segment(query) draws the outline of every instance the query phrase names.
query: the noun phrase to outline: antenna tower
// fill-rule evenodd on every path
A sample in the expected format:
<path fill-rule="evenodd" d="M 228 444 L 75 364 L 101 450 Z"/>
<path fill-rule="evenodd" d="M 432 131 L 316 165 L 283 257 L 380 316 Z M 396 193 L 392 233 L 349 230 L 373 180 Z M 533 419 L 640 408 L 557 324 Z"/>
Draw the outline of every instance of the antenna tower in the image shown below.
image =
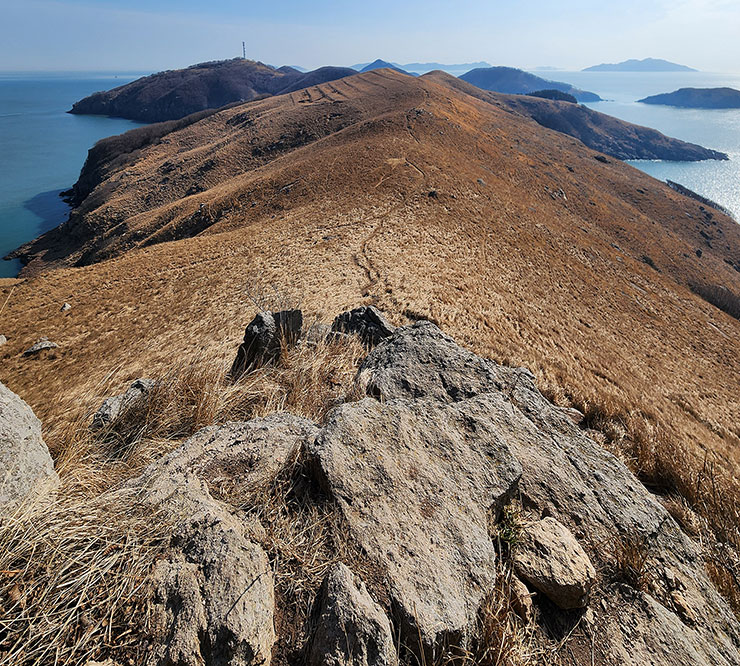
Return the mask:
<path fill-rule="evenodd" d="M 243 57 L 243 59 L 246 60 L 246 48 L 244 40 L 242 43 Z"/>

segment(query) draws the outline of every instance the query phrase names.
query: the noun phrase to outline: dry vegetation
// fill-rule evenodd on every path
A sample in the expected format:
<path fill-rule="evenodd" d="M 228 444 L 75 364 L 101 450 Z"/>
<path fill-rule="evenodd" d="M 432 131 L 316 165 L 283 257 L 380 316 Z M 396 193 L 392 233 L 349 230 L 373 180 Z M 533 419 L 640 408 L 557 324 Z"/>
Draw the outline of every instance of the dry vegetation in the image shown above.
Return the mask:
<path fill-rule="evenodd" d="M 585 425 L 659 495 L 688 534 L 705 544 L 709 572 L 738 612 L 738 567 L 721 543 L 739 545 L 740 495 L 736 471 L 740 458 L 740 321 L 715 307 L 719 294 L 694 294 L 691 284 L 725 285 L 719 296 L 740 293 L 740 273 L 734 270 L 740 246 L 740 226 L 719 213 L 709 220 L 698 204 L 623 164 L 598 162 L 582 145 L 490 103 L 469 97 L 425 76 L 417 80 L 377 72 L 210 115 L 140 150 L 126 171 L 114 171 L 87 203 L 86 222 L 102 231 L 85 250 L 116 258 L 88 266 L 64 268 L 25 279 L 0 281 L 2 332 L 10 340 L 1 350 L 0 379 L 29 402 L 45 425 L 45 433 L 73 499 L 111 489 L 203 424 L 286 409 L 319 421 L 332 404 L 352 396 L 350 379 L 362 350 L 299 348 L 279 368 L 259 371 L 230 386 L 222 378 L 253 311 L 246 294 L 262 284 L 303 295 L 303 311 L 325 320 L 359 303 L 374 303 L 400 324 L 417 317 L 430 318 L 466 346 L 497 361 L 530 367 L 550 399 L 585 413 Z M 329 559 L 295 563 L 290 554 L 310 546 L 322 554 L 331 512 L 290 504 L 293 471 L 271 491 L 286 499 L 274 502 L 264 517 L 276 526 L 271 555 L 285 565 L 281 594 L 303 609 Z M 115 437 L 92 438 L 86 427 L 91 409 L 141 375 L 160 379 L 147 410 Z M 46 358 L 24 359 L 19 354 L 44 334 L 61 346 Z M 1 571 L 3 605 L 21 575 Z M 506 605 L 506 590 L 493 599 L 486 623 Z M 286 526 L 299 514 L 312 529 L 302 534 Z M 129 532 L 123 519 L 112 541 L 125 544 Z M 515 663 L 488 653 L 482 663 Z M 11 529 L 26 535 L 29 526 L 19 523 Z M 74 306 L 67 314 L 58 311 L 65 300 Z M 195 182 L 204 191 L 185 196 Z M 494 638 L 501 623 L 485 629 Z M 9 530 L 0 543 L 15 543 Z M 243 507 L 260 515 L 267 507 Z"/>

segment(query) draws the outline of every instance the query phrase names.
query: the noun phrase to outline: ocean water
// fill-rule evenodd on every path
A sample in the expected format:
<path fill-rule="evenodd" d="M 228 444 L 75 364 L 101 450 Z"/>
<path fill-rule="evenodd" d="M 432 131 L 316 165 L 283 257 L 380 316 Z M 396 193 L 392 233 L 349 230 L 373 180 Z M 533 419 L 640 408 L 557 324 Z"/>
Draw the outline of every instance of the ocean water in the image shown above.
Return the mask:
<path fill-rule="evenodd" d="M 630 161 L 632 165 L 660 180 L 673 180 L 711 199 L 731 212 L 736 220 L 740 221 L 740 109 L 716 110 L 680 109 L 665 106 L 642 104 L 636 101 L 650 95 L 672 91 L 685 87 L 730 87 L 740 90 L 740 74 L 721 74 L 701 72 L 671 73 L 584 72 L 548 71 L 544 76 L 550 79 L 564 81 L 583 89 L 595 92 L 607 101 L 587 104 L 591 108 L 633 123 L 657 129 L 667 135 L 728 153 L 730 161 L 677 162 L 657 161 Z"/>
<path fill-rule="evenodd" d="M 66 220 L 69 208 L 58 196 L 60 191 L 70 188 L 76 181 L 89 149 L 98 139 L 126 131 L 138 125 L 131 121 L 94 116 L 78 116 L 65 113 L 74 102 L 94 92 L 115 87 L 139 77 L 142 73 L 67 73 L 40 74 L 16 73 L 0 73 L 0 257 Z M 15 276 L 20 269 L 20 261 L 0 261 L 0 277 Z"/>

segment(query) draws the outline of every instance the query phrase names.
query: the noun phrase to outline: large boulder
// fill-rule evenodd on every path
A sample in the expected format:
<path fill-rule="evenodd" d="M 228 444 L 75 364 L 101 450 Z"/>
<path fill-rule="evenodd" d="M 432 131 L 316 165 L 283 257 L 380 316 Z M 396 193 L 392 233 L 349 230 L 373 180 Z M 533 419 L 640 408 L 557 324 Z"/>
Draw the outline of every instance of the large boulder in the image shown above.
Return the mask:
<path fill-rule="evenodd" d="M 390 623 L 382 608 L 374 601 L 361 581 L 356 582 L 355 577 L 346 565 L 338 563 L 328 573 L 323 583 L 315 607 L 313 621 L 315 626 L 309 650 L 308 665 L 313 666 L 396 666 L 398 662 Z"/>
<path fill-rule="evenodd" d="M 589 557 L 569 530 L 553 518 L 547 517 L 528 526 L 522 530 L 521 537 L 514 550 L 513 561 L 515 570 L 518 576 L 541 592 L 562 609 L 573 609 L 586 607 L 590 591 L 595 581 L 596 573 Z"/>
<path fill-rule="evenodd" d="M 246 328 L 243 341 L 237 351 L 237 355 L 228 374 L 232 379 L 236 380 L 246 373 L 261 366 L 275 361 L 279 357 L 283 346 L 294 346 L 300 340 L 303 323 L 303 316 L 300 310 L 295 309 L 276 312 L 265 311 L 258 313 Z"/>
<path fill-rule="evenodd" d="M 472 636 L 480 603 L 493 587 L 497 571 L 495 549 L 488 532 L 488 522 L 514 494 L 522 468 L 511 454 L 510 441 L 500 433 L 490 415 L 505 407 L 500 396 L 487 396 L 450 406 L 431 401 L 392 400 L 382 404 L 370 398 L 337 408 L 315 441 L 307 443 L 307 462 L 321 486 L 336 502 L 350 538 L 388 578 L 389 593 L 407 643 L 417 648 L 422 643 L 427 661 L 434 660 L 443 646 L 467 646 Z"/>
<path fill-rule="evenodd" d="M 488 399 L 487 429 L 506 442 L 523 469 L 518 492 L 526 511 L 539 518 L 550 516 L 570 529 L 599 571 L 614 570 L 615 542 L 636 536 L 647 545 L 647 570 L 661 572 L 668 568 L 681 585 L 681 600 L 679 604 L 666 581 L 657 573 L 648 593 L 632 591 L 643 602 L 607 603 L 605 609 L 596 610 L 602 652 L 618 655 L 626 643 L 624 626 L 631 626 L 629 653 L 646 656 L 635 664 L 668 663 L 661 654 L 691 655 L 688 663 L 720 665 L 740 664 L 740 623 L 708 578 L 699 544 L 695 544 L 623 463 L 596 443 L 575 424 L 568 411 L 550 404 L 537 389 L 533 375 L 525 368 L 506 368 L 468 352 L 428 321 L 399 329 L 372 351 L 358 373 L 369 394 L 390 402 L 413 400 L 417 410 L 425 413 L 430 400 L 442 405 L 464 405 L 474 399 Z M 621 594 L 624 587 L 616 586 L 608 594 Z M 650 609 L 657 605 L 663 610 L 657 613 Z M 584 640 L 583 650 L 591 649 Z M 691 607 L 690 618 L 684 609 Z M 575 634 L 571 641 L 582 640 Z"/>
<path fill-rule="evenodd" d="M 31 409 L 21 398 L 0 383 L 0 518 L 12 512 L 24 499 L 36 493 L 50 490 L 56 487 L 59 481 L 48 449 L 42 438 L 40 422 Z"/>
<path fill-rule="evenodd" d="M 386 318 L 383 313 L 373 306 L 362 306 L 349 311 L 343 312 L 334 319 L 331 330 L 337 333 L 357 334 L 368 347 L 375 346 L 383 339 L 391 335 L 395 329 Z"/>

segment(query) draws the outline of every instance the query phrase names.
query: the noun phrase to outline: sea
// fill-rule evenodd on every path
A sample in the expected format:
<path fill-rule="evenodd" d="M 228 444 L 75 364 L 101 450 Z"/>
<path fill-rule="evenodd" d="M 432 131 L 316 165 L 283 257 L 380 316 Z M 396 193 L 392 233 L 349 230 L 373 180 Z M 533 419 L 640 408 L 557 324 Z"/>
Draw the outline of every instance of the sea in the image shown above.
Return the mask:
<path fill-rule="evenodd" d="M 89 149 L 97 140 L 135 128 L 137 123 L 123 119 L 67 114 L 72 103 L 96 91 L 114 88 L 151 72 L 86 72 L 24 73 L 0 72 L 0 257 L 64 221 L 70 210 L 58 195 L 76 181 Z M 682 87 L 732 87 L 740 90 L 740 75 L 697 72 L 673 73 L 572 72 L 551 70 L 546 73 L 532 72 L 552 80 L 563 81 L 600 95 L 605 101 L 587 105 L 592 108 L 628 121 L 657 129 L 665 134 L 727 153 L 731 159 L 726 162 L 709 161 L 694 163 L 655 161 L 635 161 L 630 164 L 658 179 L 675 181 L 723 206 L 740 221 L 740 110 L 688 110 L 641 104 L 636 101 L 649 95 L 672 91 Z M 13 277 L 20 271 L 20 261 L 0 261 L 0 277 Z"/>
<path fill-rule="evenodd" d="M 69 208 L 59 196 L 60 191 L 69 189 L 76 181 L 89 149 L 99 139 L 124 132 L 139 125 L 133 121 L 96 116 L 80 116 L 66 113 L 74 102 L 97 91 L 111 89 L 142 76 L 140 72 L 30 73 L 0 72 L 0 257 L 63 222 L 68 216 Z M 18 260 L 0 262 L 0 277 L 16 276 L 22 265 Z"/>

